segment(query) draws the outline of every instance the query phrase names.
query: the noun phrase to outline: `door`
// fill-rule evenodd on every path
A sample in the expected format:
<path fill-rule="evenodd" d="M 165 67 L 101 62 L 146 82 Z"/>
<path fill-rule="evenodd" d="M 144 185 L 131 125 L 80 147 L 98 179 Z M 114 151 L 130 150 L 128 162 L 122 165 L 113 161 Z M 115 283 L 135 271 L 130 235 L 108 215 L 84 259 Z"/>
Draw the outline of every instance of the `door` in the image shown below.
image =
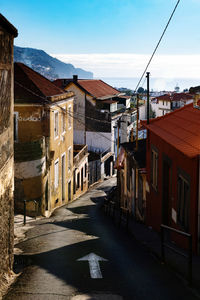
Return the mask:
<path fill-rule="evenodd" d="M 45 210 L 48 211 L 48 180 L 46 181 L 45 190 Z"/>
<path fill-rule="evenodd" d="M 66 185 L 65 178 L 65 174 L 66 160 L 65 154 L 63 154 L 62 157 L 62 201 L 65 201 L 65 183 Z"/>
<path fill-rule="evenodd" d="M 163 193 L 162 202 L 162 223 L 168 226 L 170 225 L 171 210 L 170 195 L 171 176 L 171 169 L 169 161 L 165 160 L 163 162 L 163 180 L 162 195 Z"/>
<path fill-rule="evenodd" d="M 68 201 L 71 201 L 71 181 L 69 181 L 68 184 Z"/>

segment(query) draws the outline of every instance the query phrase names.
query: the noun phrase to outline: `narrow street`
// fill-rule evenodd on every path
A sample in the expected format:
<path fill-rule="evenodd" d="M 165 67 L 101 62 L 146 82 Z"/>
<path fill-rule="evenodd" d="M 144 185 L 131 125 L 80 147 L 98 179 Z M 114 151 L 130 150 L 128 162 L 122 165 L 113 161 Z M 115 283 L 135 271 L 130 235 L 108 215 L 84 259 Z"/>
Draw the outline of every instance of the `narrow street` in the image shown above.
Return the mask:
<path fill-rule="evenodd" d="M 122 229 L 118 229 L 109 218 L 105 216 L 101 206 L 106 189 L 116 182 L 113 178 L 97 185 L 78 200 L 55 211 L 51 218 L 37 221 L 35 226 L 28 231 L 26 240 L 16 246 L 23 251 L 24 260 L 27 264 L 15 284 L 4 299 L 21 299 L 47 300 L 56 299 L 71 299 L 75 300 L 110 299 L 116 300 L 125 299 L 131 300 L 148 299 L 171 299 L 186 299 L 190 300 L 197 299 L 178 277 L 150 255 L 146 248 L 141 245 L 131 237 Z M 87 256 L 92 253 L 98 256 L 93 255 Z"/>

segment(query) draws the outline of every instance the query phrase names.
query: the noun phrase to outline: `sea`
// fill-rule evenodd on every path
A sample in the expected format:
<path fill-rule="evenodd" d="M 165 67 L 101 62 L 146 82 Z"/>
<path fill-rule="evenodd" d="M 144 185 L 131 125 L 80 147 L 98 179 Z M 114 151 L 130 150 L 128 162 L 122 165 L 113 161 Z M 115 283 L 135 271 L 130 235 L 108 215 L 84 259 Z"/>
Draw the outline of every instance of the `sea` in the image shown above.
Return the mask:
<path fill-rule="evenodd" d="M 150 90 L 157 91 L 174 91 L 177 86 L 180 88 L 180 92 L 191 87 L 198 86 L 200 85 L 200 77 L 199 79 L 187 78 L 156 78 L 150 77 Z M 132 90 L 136 90 L 135 89 L 139 81 L 139 78 L 134 78 L 128 77 L 130 78 L 120 77 L 102 77 L 96 79 L 101 79 L 110 85 L 117 88 L 127 88 Z M 143 87 L 145 90 L 147 85 L 146 81 L 146 77 L 145 79 L 144 77 L 139 86 L 139 87 Z"/>

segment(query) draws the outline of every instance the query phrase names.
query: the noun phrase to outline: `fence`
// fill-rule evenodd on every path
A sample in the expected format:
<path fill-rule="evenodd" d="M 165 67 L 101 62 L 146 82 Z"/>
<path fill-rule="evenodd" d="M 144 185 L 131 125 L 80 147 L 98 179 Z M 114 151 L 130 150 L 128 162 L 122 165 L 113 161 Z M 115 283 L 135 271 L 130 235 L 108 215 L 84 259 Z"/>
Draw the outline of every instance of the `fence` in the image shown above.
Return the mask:
<path fill-rule="evenodd" d="M 101 162 L 100 160 L 96 160 L 94 161 L 90 161 L 89 164 L 89 185 L 91 185 L 101 179 Z"/>

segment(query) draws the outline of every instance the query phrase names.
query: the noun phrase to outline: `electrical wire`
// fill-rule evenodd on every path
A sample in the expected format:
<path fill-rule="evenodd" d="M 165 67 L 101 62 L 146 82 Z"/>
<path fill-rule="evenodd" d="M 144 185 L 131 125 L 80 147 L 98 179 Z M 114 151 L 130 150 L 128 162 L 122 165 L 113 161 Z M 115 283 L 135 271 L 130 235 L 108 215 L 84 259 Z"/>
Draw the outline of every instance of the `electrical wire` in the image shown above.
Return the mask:
<path fill-rule="evenodd" d="M 50 105 L 49 106 L 53 104 L 60 109 L 64 114 L 68 114 L 71 117 L 75 119 L 81 124 L 85 126 L 86 126 L 86 125 L 83 121 L 82 123 L 79 118 L 72 115 L 72 111 L 71 114 L 65 109 L 58 104 L 53 102 L 52 102 L 45 97 L 42 96 L 38 94 L 27 88 L 18 82 L 16 80 L 15 83 L 19 85 L 21 87 L 28 91 L 34 95 L 38 97 L 44 101 L 46 105 Z M 111 140 L 102 134 L 98 132 L 95 133 L 101 137 L 98 138 L 102 137 L 110 141 L 112 141 Z M 102 123 L 105 123 L 105 122 L 105 121 L 102 121 L 97 119 L 91 118 L 93 120 L 98 121 Z M 94 130 L 95 129 L 91 127 L 87 125 L 87 126 L 88 129 Z M 106 123 L 107 123 L 111 124 L 109 123 L 111 122 L 107 122 L 107 120 Z M 51 110 L 52 112 L 55 110 Z"/>
<path fill-rule="evenodd" d="M 136 93 L 139 86 L 149 66 L 158 48 L 165 33 L 168 27 L 175 12 L 180 2 L 180 0 L 178 0 L 172 13 L 162 34 L 152 54 L 143 73 L 142 72 L 142 76 L 141 76 L 139 81 L 135 89 L 134 93 Z"/>

